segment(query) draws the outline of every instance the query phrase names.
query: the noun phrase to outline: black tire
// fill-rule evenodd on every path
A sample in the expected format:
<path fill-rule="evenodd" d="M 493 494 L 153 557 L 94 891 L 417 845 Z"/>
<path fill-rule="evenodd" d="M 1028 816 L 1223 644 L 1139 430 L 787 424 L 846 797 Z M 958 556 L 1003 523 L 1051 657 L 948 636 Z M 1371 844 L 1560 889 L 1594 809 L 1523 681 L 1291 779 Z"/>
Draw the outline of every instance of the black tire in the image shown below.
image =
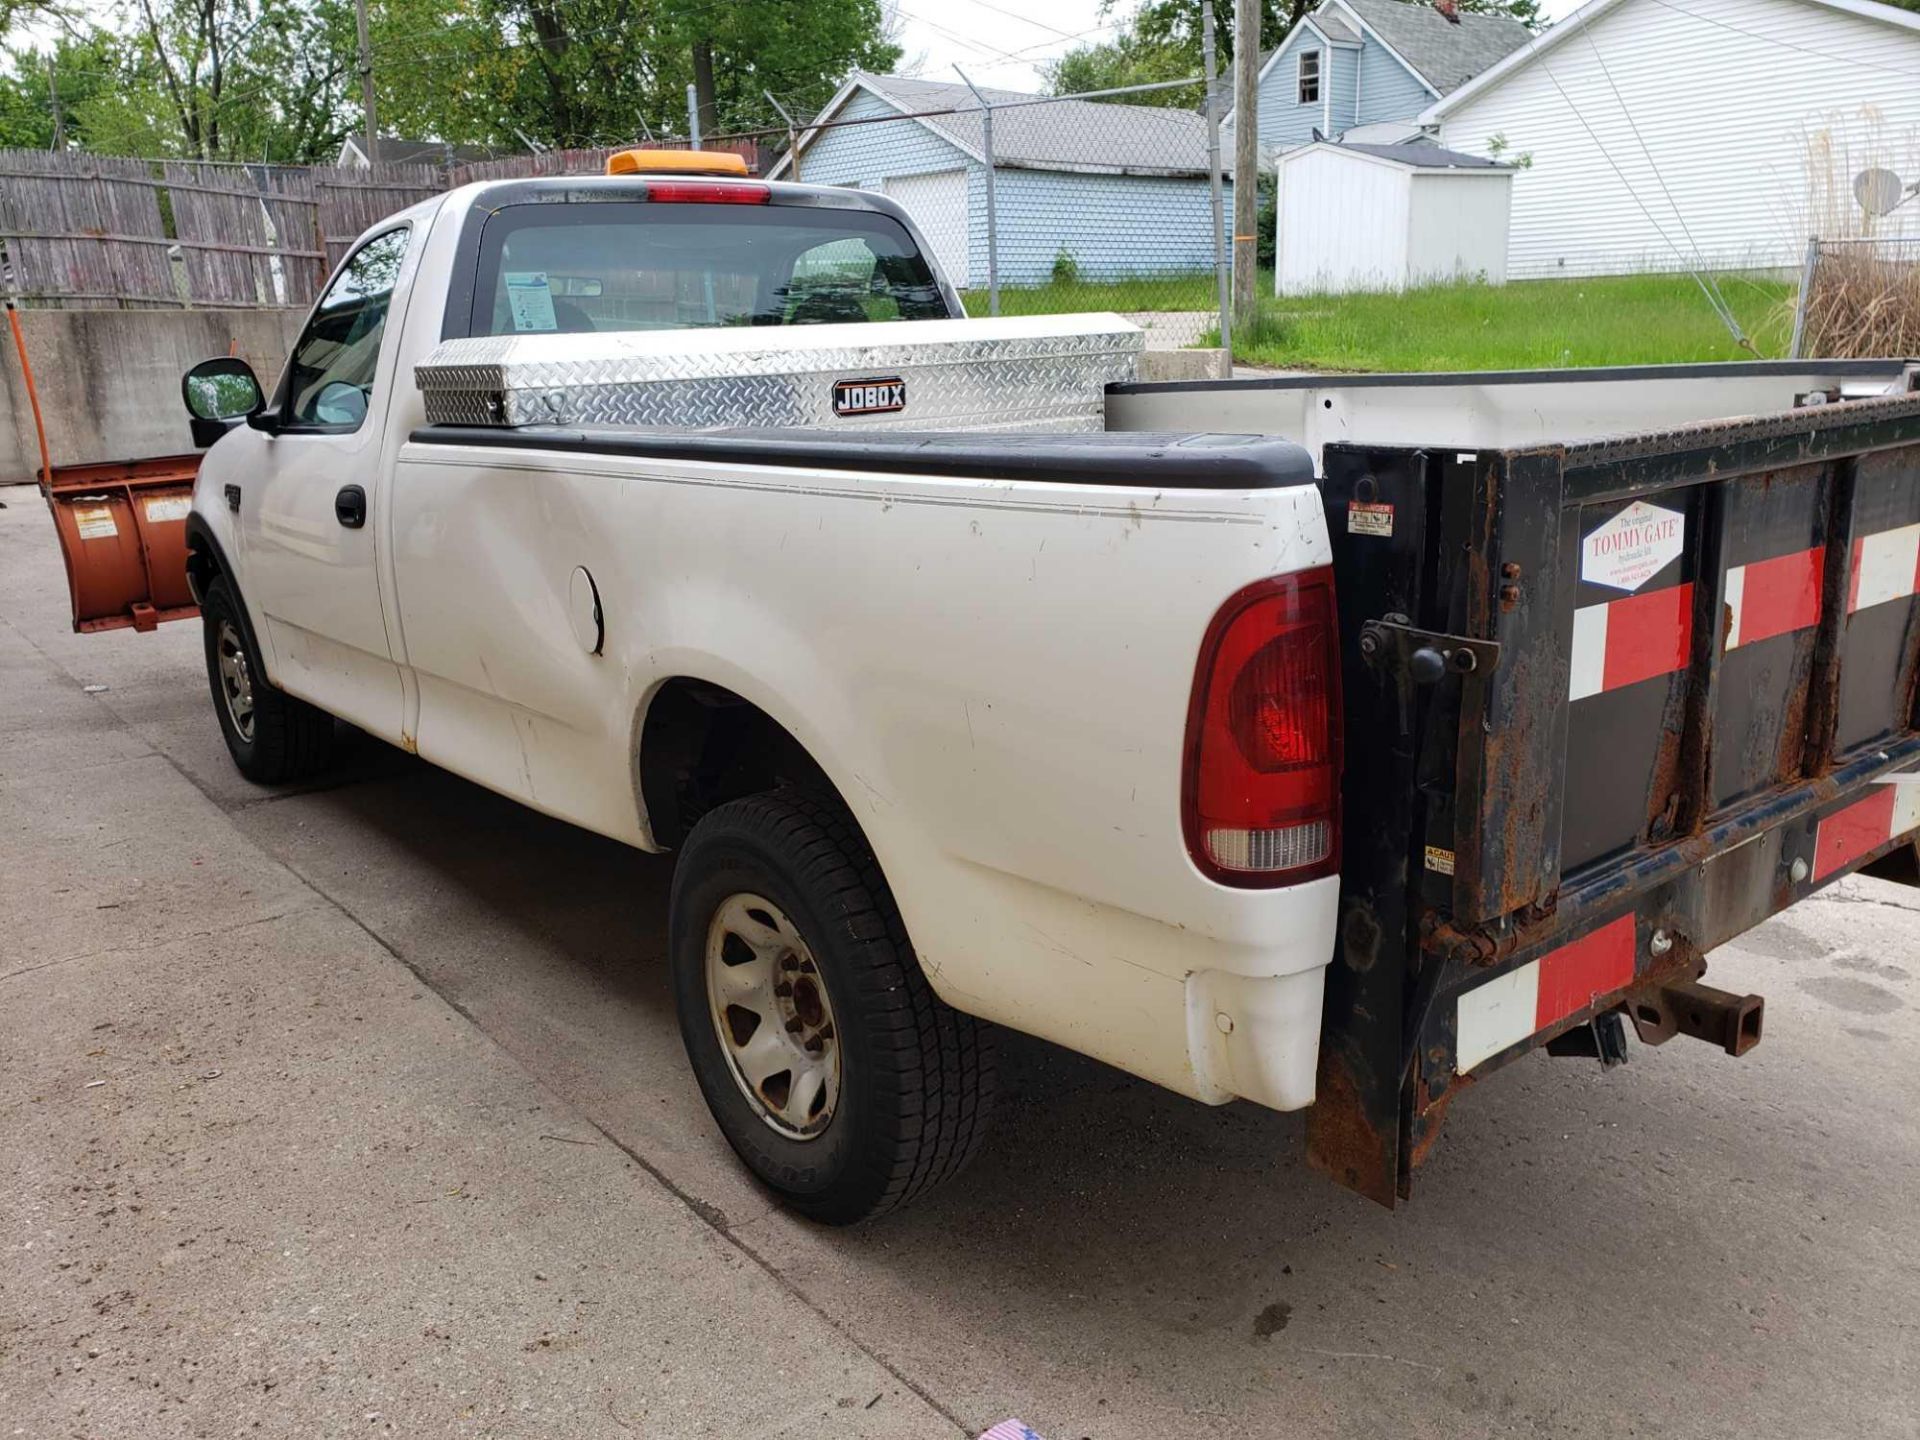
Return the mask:
<path fill-rule="evenodd" d="M 209 582 L 201 608 L 208 679 L 217 719 L 235 765 L 246 778 L 259 784 L 280 784 L 306 779 L 323 771 L 331 759 L 334 725 L 331 715 L 271 685 L 243 607 L 226 576 L 217 576 Z M 251 706 L 241 714 L 239 701 L 230 695 L 223 667 L 223 647 L 231 647 L 242 656 Z"/>
<path fill-rule="evenodd" d="M 900 1206 L 959 1172 L 975 1153 L 987 1129 L 997 1073 L 993 1028 L 942 1003 L 922 975 L 889 889 L 855 822 L 838 802 L 786 789 L 724 804 L 699 820 L 679 857 L 671 894 L 671 958 L 681 1031 L 699 1085 L 724 1135 L 755 1176 L 798 1213 L 827 1224 L 851 1224 Z M 743 893 L 764 896 L 791 919 L 824 980 L 839 1045 L 839 1097 L 822 1131 L 800 1140 L 774 1129 L 748 1099 L 725 1053 L 709 1003 L 706 962 L 709 929 L 724 902 Z"/>

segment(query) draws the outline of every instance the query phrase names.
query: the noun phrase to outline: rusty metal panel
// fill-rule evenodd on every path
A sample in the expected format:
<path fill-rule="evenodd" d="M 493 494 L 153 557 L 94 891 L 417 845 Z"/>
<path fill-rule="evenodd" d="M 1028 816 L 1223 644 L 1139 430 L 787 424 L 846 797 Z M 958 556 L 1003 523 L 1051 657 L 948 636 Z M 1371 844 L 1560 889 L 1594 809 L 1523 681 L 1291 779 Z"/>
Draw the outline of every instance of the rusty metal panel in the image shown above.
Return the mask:
<path fill-rule="evenodd" d="M 1403 1048 L 1403 1009 L 1408 978 L 1419 962 L 1411 910 L 1417 818 L 1415 806 L 1417 749 L 1427 709 L 1440 702 L 1399 664 L 1378 663 L 1361 650 L 1366 621 L 1389 615 L 1425 624 L 1433 615 L 1435 582 L 1428 522 L 1439 466 L 1423 452 L 1327 446 L 1323 486 L 1339 596 L 1345 718 L 1343 808 L 1364 823 L 1343 826 L 1340 937 L 1327 977 L 1316 1101 L 1306 1120 L 1308 1161 L 1357 1192 L 1391 1207 L 1399 1190 L 1403 1165 L 1400 1145 L 1401 1083 L 1407 1069 Z"/>
<path fill-rule="evenodd" d="M 1855 466 L 1850 553 L 1852 566 L 1840 620 L 1838 689 L 1835 696 L 1834 749 L 1838 756 L 1910 727 L 1915 711 L 1915 665 L 1920 656 L 1920 607 L 1914 592 L 1920 585 L 1920 445 L 1863 456 Z"/>
<path fill-rule="evenodd" d="M 1453 913 L 1463 924 L 1490 921 L 1539 902 L 1556 888 L 1560 871 L 1560 795 L 1568 728 L 1567 661 L 1561 644 L 1571 585 L 1562 574 L 1562 457 L 1557 450 L 1508 452 L 1480 457 L 1475 466 L 1465 578 L 1465 635 L 1499 642 L 1501 664 L 1464 691 L 1459 731 L 1468 741 L 1459 745 Z"/>

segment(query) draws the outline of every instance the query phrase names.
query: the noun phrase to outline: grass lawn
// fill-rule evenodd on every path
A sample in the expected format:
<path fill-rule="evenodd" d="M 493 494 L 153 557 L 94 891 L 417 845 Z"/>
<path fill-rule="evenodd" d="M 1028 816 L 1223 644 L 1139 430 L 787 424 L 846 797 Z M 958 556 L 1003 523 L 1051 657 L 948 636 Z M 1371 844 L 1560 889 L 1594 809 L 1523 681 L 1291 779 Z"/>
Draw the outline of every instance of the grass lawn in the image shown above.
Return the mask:
<path fill-rule="evenodd" d="M 1020 315 L 1105 311 L 1126 312 L 1153 311 L 1213 311 L 1218 304 L 1213 273 L 1139 277 L 1109 282 L 1075 281 L 1023 287 L 1005 286 L 1001 287 L 1001 314 Z M 981 318 L 989 313 L 989 293 L 984 287 L 962 292 L 968 315 Z M 1268 275 L 1266 289 L 1271 290 L 1271 279 Z"/>
<path fill-rule="evenodd" d="M 1401 293 L 1273 297 L 1270 274 L 1261 275 L 1261 323 L 1235 338 L 1236 361 L 1262 367 L 1359 371 L 1474 370 L 1750 359 L 1723 326 L 1689 275 L 1650 275 L 1513 283 L 1503 287 L 1464 282 Z M 1002 289 L 1002 314 L 1054 313 L 1080 310 L 1208 310 L 1214 305 L 1211 275 Z M 1745 330 L 1765 356 L 1784 356 L 1791 334 L 1791 280 L 1722 274 L 1719 287 Z M 966 294 L 969 314 L 987 313 L 984 291 Z"/>

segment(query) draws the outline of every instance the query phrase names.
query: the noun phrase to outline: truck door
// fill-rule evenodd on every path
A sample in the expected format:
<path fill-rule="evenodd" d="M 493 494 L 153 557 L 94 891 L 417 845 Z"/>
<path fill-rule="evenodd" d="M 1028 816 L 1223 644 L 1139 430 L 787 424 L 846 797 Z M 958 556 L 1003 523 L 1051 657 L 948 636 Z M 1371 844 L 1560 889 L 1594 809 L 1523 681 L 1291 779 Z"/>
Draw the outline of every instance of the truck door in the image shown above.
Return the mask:
<path fill-rule="evenodd" d="M 396 740 L 402 734 L 403 690 L 387 632 L 376 569 L 377 528 L 371 512 L 378 486 L 386 405 L 392 387 L 398 327 L 387 324 L 392 295 L 408 252 L 411 229 L 403 225 L 369 239 L 349 258 L 327 289 L 294 347 L 274 399 L 277 427 L 273 433 L 245 432 L 255 449 L 241 481 L 240 518 L 246 596 L 264 622 L 278 684 L 381 737 Z"/>

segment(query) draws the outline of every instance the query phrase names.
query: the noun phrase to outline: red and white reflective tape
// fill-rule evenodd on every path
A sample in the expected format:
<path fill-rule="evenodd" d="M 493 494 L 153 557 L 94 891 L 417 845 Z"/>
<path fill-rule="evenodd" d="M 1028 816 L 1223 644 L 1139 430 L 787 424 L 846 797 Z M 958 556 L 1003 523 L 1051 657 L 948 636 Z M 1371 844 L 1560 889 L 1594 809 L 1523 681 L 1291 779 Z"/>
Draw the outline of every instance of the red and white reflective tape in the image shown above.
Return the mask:
<path fill-rule="evenodd" d="M 1685 584 L 1575 610 L 1572 640 L 1569 699 L 1578 700 L 1681 669 L 1687 664 L 1690 650 L 1693 586 Z"/>
<path fill-rule="evenodd" d="M 1817 883 L 1891 841 L 1920 827 L 1920 778 L 1878 784 L 1863 798 L 1821 819 L 1817 824 L 1813 878 Z"/>
<path fill-rule="evenodd" d="M 1854 543 L 1849 591 L 1848 614 L 1891 601 L 1910 597 L 1920 590 L 1920 523 L 1857 538 Z"/>
<path fill-rule="evenodd" d="M 1634 915 L 1628 914 L 1535 960 L 1462 993 L 1457 1005 L 1455 1069 L 1462 1075 L 1493 1056 L 1591 1005 L 1597 999 L 1632 983 L 1635 972 L 1636 933 Z"/>
<path fill-rule="evenodd" d="M 1729 568 L 1726 576 L 1725 603 L 1730 613 L 1730 625 L 1725 644 L 1728 650 L 1817 625 L 1820 615 L 1824 549 L 1817 547 Z"/>

